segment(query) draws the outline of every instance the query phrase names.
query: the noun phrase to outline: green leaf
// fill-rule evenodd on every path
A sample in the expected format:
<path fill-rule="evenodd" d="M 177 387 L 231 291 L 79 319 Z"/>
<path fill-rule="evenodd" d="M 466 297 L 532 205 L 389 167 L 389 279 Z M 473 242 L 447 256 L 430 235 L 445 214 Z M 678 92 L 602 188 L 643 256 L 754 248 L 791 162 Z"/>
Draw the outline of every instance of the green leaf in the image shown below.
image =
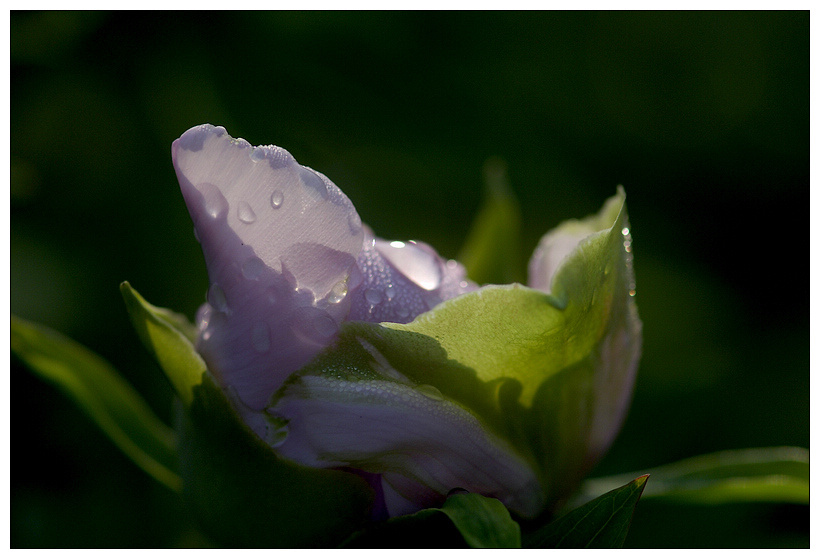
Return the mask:
<path fill-rule="evenodd" d="M 476 217 L 458 259 L 466 267 L 468 276 L 480 284 L 493 283 L 504 284 L 524 280 L 523 269 L 521 262 L 520 233 L 520 211 L 518 203 L 510 187 L 505 164 L 501 159 L 493 158 L 485 163 L 483 171 L 485 186 L 485 191 L 483 204 Z"/>
<path fill-rule="evenodd" d="M 344 547 L 437 548 L 457 548 L 467 546 L 473 548 L 521 548 L 521 529 L 500 501 L 472 493 L 450 495 L 441 508 L 428 508 L 413 514 L 393 518 L 381 524 L 355 534 L 345 542 Z"/>
<path fill-rule="evenodd" d="M 201 383 L 203 375 L 207 368 L 203 360 L 194 347 L 195 329 L 183 316 L 167 309 L 155 307 L 147 302 L 128 282 L 122 282 L 120 289 L 133 324 L 143 344 L 155 358 L 186 406 L 192 402 L 192 388 Z"/>
<path fill-rule="evenodd" d="M 79 344 L 45 327 L 11 316 L 11 350 L 36 374 L 60 388 L 82 408 L 126 455 L 150 475 L 172 489 L 179 490 L 182 484 L 178 475 L 174 432 L 157 418 L 137 392 L 130 386 L 108 362 Z"/>
<path fill-rule="evenodd" d="M 472 493 L 467 494 L 457 494 L 448 498 L 440 510 L 446 514 L 455 525 L 469 546 L 475 548 L 521 548 L 521 534 L 519 525 L 511 518 L 509 512 L 500 501 Z"/>
<path fill-rule="evenodd" d="M 205 374 L 202 383 L 193 388 L 192 404 L 181 413 L 180 456 L 180 471 L 183 478 L 183 492 L 206 532 L 219 545 L 229 547 L 325 547 L 337 545 L 368 520 L 374 492 L 360 476 L 339 470 L 309 468 L 278 457 L 272 448 L 263 442 L 242 422 L 222 391 L 213 381 L 210 374 Z"/>
<path fill-rule="evenodd" d="M 635 307 L 630 253 L 625 248 L 627 221 L 624 192 L 621 188 L 599 213 L 584 220 L 565 223 L 549 235 L 585 232 L 582 242 L 565 259 L 552 280 L 552 294 L 519 285 L 489 286 L 445 302 L 408 324 L 344 323 L 337 343 L 289 379 L 274 399 L 275 406 L 292 399 L 317 399 L 308 387 L 321 385 L 320 380 L 336 384 L 324 394 L 349 407 L 368 382 L 397 384 L 395 393 L 406 393 L 408 388 L 445 399 L 472 413 L 495 438 L 510 443 L 518 456 L 538 473 L 545 495 L 532 495 L 550 506 L 569 496 L 611 441 L 619 426 L 630 398 L 640 346 L 641 326 Z M 380 457 L 359 456 L 363 468 Z M 508 501 L 508 507 L 527 517 L 533 510 L 517 510 Z"/>
<path fill-rule="evenodd" d="M 551 548 L 618 548 L 622 546 L 630 526 L 635 507 L 640 498 L 649 476 L 644 475 L 591 501 L 584 505 L 569 512 L 527 537 L 525 543 L 526 547 Z"/>
<path fill-rule="evenodd" d="M 652 483 L 644 494 L 644 498 L 658 498 L 704 504 L 718 504 L 738 502 L 775 502 L 801 504 L 809 504 L 809 450 L 800 448 L 788 447 L 775 447 L 724 451 L 692 458 L 655 468 L 646 468 L 652 474 Z M 625 474 L 611 477 L 591 479 L 584 483 L 576 502 L 586 500 L 592 495 L 618 485 L 635 474 Z"/>

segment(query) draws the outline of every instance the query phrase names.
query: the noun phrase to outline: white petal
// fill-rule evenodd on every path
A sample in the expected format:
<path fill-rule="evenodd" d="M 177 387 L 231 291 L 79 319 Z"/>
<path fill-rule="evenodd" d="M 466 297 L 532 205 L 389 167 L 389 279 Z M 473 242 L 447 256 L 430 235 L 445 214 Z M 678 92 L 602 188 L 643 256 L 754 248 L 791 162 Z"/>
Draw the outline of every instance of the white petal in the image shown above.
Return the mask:
<path fill-rule="evenodd" d="M 260 409 L 290 373 L 302 366 L 332 340 L 340 322 L 347 316 L 350 306 L 345 287 L 362 247 L 363 233 L 359 217 L 347 197 L 324 176 L 298 164 L 286 150 L 273 146 L 254 147 L 244 140 L 231 138 L 221 126 L 202 125 L 189 130 L 173 143 L 172 155 L 180 185 L 205 256 L 210 282 L 208 301 L 199 314 L 200 336 L 198 348 L 224 386 L 232 386 L 241 400 L 253 409 Z"/>
<path fill-rule="evenodd" d="M 283 444 L 277 448 L 279 453 L 300 463 L 317 467 L 350 467 L 384 475 L 386 505 L 394 511 L 407 512 L 407 501 L 418 509 L 430 505 L 431 495 L 437 495 L 441 503 L 451 489 L 459 488 L 497 498 L 521 515 L 534 517 L 543 507 L 543 495 L 533 469 L 504 442 L 486 429 L 470 412 L 445 398 L 432 387 L 414 387 L 386 380 L 347 380 L 330 376 L 303 375 L 289 382 L 278 395 L 271 413 L 288 420 L 288 434 Z"/>

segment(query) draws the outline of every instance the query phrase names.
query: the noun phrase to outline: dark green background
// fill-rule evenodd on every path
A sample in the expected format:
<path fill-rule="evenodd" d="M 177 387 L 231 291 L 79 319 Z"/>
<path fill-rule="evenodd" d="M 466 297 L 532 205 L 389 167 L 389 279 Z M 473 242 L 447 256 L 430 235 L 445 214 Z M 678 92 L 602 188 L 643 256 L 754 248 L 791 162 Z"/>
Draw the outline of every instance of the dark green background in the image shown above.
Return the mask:
<path fill-rule="evenodd" d="M 324 172 L 352 199 L 362 218 L 382 237 L 428 241 L 447 257 L 456 256 L 480 201 L 482 164 L 490 155 L 504 158 L 524 213 L 524 254 L 530 254 L 540 236 L 563 219 L 591 214 L 621 183 L 626 187 L 634 241 L 639 306 L 646 339 L 632 411 L 620 437 L 595 474 L 644 469 L 688 456 L 722 449 L 777 445 L 809 445 L 808 203 L 809 199 L 809 12 L 605 13 L 423 13 L 11 13 L 11 312 L 64 332 L 108 358 L 134 384 L 160 416 L 171 421 L 171 390 L 132 332 L 117 286 L 128 279 L 149 301 L 193 315 L 207 287 L 205 269 L 171 165 L 169 144 L 190 126 L 210 121 L 253 143 L 283 145 L 302 163 Z M 198 541 L 175 497 L 135 468 L 65 397 L 12 362 L 11 546 L 18 547 L 195 545 Z M 808 507 L 763 505 L 684 507 L 640 502 L 627 546 L 808 546 Z"/>

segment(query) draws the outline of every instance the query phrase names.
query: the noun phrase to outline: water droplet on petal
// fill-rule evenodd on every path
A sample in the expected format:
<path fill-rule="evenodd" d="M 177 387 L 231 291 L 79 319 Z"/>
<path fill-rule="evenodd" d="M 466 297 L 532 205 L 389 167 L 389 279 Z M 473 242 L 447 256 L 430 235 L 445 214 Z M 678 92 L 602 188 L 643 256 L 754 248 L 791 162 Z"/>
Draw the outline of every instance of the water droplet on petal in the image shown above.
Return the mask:
<path fill-rule="evenodd" d="M 362 226 L 361 219 L 357 213 L 353 212 L 348 215 L 348 224 L 351 234 L 357 235 L 361 232 Z"/>
<path fill-rule="evenodd" d="M 630 231 L 628 227 L 624 227 L 621 232 L 623 236 L 628 236 L 630 233 Z"/>
<path fill-rule="evenodd" d="M 227 301 L 224 292 L 220 286 L 214 283 L 209 289 L 207 299 L 210 305 L 216 310 L 220 312 L 226 312 L 228 309 Z"/>
<path fill-rule="evenodd" d="M 260 147 L 255 147 L 250 154 L 250 159 L 255 162 L 259 162 L 265 158 L 265 150 Z"/>
<path fill-rule="evenodd" d="M 268 326 L 264 322 L 260 321 L 254 325 L 251 334 L 251 343 L 255 350 L 260 353 L 264 353 L 268 351 L 271 345 L 270 338 L 270 332 Z"/>
<path fill-rule="evenodd" d="M 247 259 L 242 266 L 242 273 L 245 278 L 252 280 L 258 279 L 262 274 L 266 268 L 262 260 L 255 256 Z"/>
<path fill-rule="evenodd" d="M 372 305 L 377 305 L 383 301 L 383 297 L 382 293 L 378 290 L 374 288 L 367 288 L 364 292 L 364 296 L 368 303 Z"/>
<path fill-rule="evenodd" d="M 313 318 L 313 326 L 320 335 L 324 337 L 329 337 L 335 334 L 339 328 L 336 323 L 329 315 L 323 314 Z"/>
<path fill-rule="evenodd" d="M 204 200 L 204 207 L 207 214 L 212 218 L 217 219 L 225 215 L 229 208 L 228 202 L 218 187 L 211 183 L 201 183 L 197 188 L 202 193 Z"/>
<path fill-rule="evenodd" d="M 327 187 L 324 181 L 313 171 L 304 167 L 303 167 L 300 173 L 300 177 L 303 184 L 308 187 L 322 198 L 327 199 L 329 195 Z"/>
<path fill-rule="evenodd" d="M 256 215 L 249 203 L 243 201 L 239 203 L 237 209 L 237 215 L 238 219 L 244 223 L 249 224 L 253 223 L 256 219 Z"/>
<path fill-rule="evenodd" d="M 407 308 L 404 307 L 400 307 L 397 311 L 398 316 L 403 319 L 405 319 L 409 316 L 410 312 Z"/>
<path fill-rule="evenodd" d="M 336 304 L 340 302 L 344 299 L 348 292 L 347 280 L 342 280 L 334 285 L 328 297 L 328 301 L 332 304 Z"/>
<path fill-rule="evenodd" d="M 277 189 L 272 192 L 270 199 L 270 204 L 273 209 L 278 209 L 282 206 L 284 199 L 284 195 L 281 190 Z"/>
<path fill-rule="evenodd" d="M 393 285 L 389 284 L 386 288 L 384 293 L 388 300 L 392 300 L 395 296 L 396 295 L 396 291 Z"/>
<path fill-rule="evenodd" d="M 424 289 L 430 291 L 438 288 L 441 282 L 441 270 L 437 256 L 426 250 L 414 242 L 403 243 L 399 241 L 388 243 L 378 240 L 376 247 L 380 254 L 386 259 L 401 273 L 410 280 Z"/>
<path fill-rule="evenodd" d="M 433 386 L 424 384 L 415 387 L 416 390 L 425 396 L 433 400 L 439 401 L 443 401 L 444 397 L 440 390 Z"/>

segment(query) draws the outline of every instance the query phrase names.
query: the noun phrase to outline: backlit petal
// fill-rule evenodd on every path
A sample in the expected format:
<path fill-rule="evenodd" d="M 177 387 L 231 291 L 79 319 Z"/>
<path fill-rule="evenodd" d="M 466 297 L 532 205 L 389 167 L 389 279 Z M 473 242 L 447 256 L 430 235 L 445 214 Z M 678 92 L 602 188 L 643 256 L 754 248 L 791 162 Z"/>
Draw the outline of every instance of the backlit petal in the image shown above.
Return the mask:
<path fill-rule="evenodd" d="M 270 412 L 289 421 L 287 438 L 277 449 L 280 454 L 304 464 L 319 467 L 350 467 L 384 475 L 386 505 L 391 516 L 440 504 L 451 490 L 458 488 L 496 498 L 523 516 L 535 516 L 543 505 L 543 495 L 533 469 L 503 441 L 491 433 L 467 410 L 445 398 L 432 386 L 409 386 L 401 379 L 343 378 L 331 375 L 301 375 L 284 386 Z"/>
<path fill-rule="evenodd" d="M 333 339 L 340 322 L 347 316 L 351 304 L 343 290 L 362 248 L 363 232 L 359 217 L 347 197 L 324 176 L 298 164 L 286 150 L 273 146 L 254 147 L 244 140 L 231 138 L 222 127 L 204 125 L 192 128 L 173 143 L 172 155 L 180 185 L 205 256 L 210 282 L 207 303 L 200 311 L 198 349 L 223 385 L 233 387 L 242 402 L 258 410 L 290 373 L 302 366 Z"/>

